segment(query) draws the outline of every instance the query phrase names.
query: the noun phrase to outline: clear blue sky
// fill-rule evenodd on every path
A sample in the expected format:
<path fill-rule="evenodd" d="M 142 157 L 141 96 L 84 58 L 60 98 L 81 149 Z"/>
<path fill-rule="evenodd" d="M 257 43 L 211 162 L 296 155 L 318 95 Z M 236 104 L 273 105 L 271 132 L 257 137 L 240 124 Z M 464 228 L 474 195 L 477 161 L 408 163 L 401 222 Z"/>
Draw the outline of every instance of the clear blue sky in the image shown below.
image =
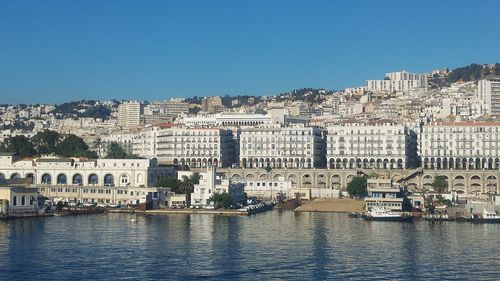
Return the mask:
<path fill-rule="evenodd" d="M 58 102 L 83 99 L 163 99 L 171 97 L 248 94 L 253 95 L 269 95 L 304 87 L 320 87 L 335 89 L 363 85 L 365 79 L 382 79 L 385 72 L 403 70 L 423 72 L 442 67 L 452 68 L 472 63 L 500 63 L 500 1 L 241 1 L 236 0 L 222 1 L 75 1 L 44 1 L 2 0 L 0 4 L 0 103 L 19 103 Z"/>

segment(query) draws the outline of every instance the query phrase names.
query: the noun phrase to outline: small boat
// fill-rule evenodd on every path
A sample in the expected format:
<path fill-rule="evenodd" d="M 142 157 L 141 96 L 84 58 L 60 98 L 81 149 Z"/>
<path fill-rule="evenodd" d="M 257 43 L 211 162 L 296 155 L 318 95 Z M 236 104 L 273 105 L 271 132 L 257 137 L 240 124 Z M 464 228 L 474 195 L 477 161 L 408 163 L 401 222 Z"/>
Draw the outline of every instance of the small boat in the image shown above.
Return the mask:
<path fill-rule="evenodd" d="M 349 217 L 354 218 L 361 218 L 363 217 L 363 213 L 359 212 L 350 212 L 348 215 Z"/>
<path fill-rule="evenodd" d="M 376 206 L 378 207 L 374 207 L 369 211 L 368 211 L 364 217 L 365 220 L 372 221 L 390 221 L 407 222 L 411 222 L 413 221 L 413 217 L 400 212 L 394 212 L 387 209 L 383 207 L 380 207 Z"/>
<path fill-rule="evenodd" d="M 424 217 L 425 220 L 430 221 L 451 221 L 455 219 L 451 218 L 450 218 L 448 214 L 426 214 Z"/>
<path fill-rule="evenodd" d="M 471 222 L 476 223 L 500 223 L 500 215 L 499 215 L 495 212 L 491 212 L 485 209 L 483 209 L 483 213 L 480 215 L 473 215 Z"/>

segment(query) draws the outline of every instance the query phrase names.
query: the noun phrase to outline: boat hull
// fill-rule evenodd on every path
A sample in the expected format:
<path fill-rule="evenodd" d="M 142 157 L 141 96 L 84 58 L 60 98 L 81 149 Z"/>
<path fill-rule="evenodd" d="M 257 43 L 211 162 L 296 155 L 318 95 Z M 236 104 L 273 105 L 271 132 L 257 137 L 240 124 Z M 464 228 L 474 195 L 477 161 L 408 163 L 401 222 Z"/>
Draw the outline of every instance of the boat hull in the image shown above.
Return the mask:
<path fill-rule="evenodd" d="M 472 218 L 471 221 L 473 223 L 500 223 L 500 218 L 493 218 L 489 219 L 479 218 Z"/>
<path fill-rule="evenodd" d="M 411 222 L 413 221 L 413 217 L 409 216 L 393 217 L 381 217 L 365 216 L 364 219 L 368 221 L 381 221 L 400 222 Z"/>

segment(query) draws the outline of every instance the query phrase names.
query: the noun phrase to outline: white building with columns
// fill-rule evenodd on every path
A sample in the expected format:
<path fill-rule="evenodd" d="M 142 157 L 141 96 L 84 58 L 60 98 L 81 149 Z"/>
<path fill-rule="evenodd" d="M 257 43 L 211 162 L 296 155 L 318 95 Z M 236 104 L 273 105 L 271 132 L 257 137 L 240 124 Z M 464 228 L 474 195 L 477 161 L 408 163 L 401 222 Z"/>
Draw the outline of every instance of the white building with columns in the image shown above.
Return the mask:
<path fill-rule="evenodd" d="M 329 126 L 327 130 L 326 152 L 328 167 L 332 169 L 375 168 L 383 169 L 396 168 L 407 168 L 415 165 L 417 149 L 417 136 L 406 126 L 401 124 L 397 124 L 389 120 L 380 120 L 375 122 L 365 123 L 357 121 L 353 121 Z"/>
<path fill-rule="evenodd" d="M 491 169 L 498 170 L 500 167 L 500 122 L 433 122 L 423 127 L 421 142 L 421 155 L 422 167 L 426 169 Z"/>
<path fill-rule="evenodd" d="M 159 130 L 156 137 L 156 152 L 158 160 L 163 163 L 172 164 L 187 165 L 191 167 L 206 167 L 212 165 L 218 167 L 226 167 L 231 166 L 233 159 L 233 139 L 232 130 L 228 129 L 214 128 L 197 128 L 175 127 Z"/>
<path fill-rule="evenodd" d="M 245 167 L 298 168 L 310 168 L 323 166 L 323 149 L 322 132 L 320 128 L 316 127 L 309 127 L 302 125 L 283 126 L 275 124 L 276 125 L 264 125 L 241 129 L 240 138 L 240 163 L 241 167 Z"/>
<path fill-rule="evenodd" d="M 146 187 L 152 187 L 160 180 L 165 177 L 175 175 L 173 168 L 158 166 L 156 159 L 94 159 L 72 158 L 21 158 L 8 154 L 0 154 L 0 179 L 31 178 L 33 184 L 37 185 L 56 186 L 69 186 L 73 185 L 94 186 L 99 186 Z"/>
<path fill-rule="evenodd" d="M 188 126 L 193 127 L 209 127 L 232 126 L 239 126 L 237 127 L 252 126 L 262 124 L 267 124 L 271 123 L 272 117 L 266 114 L 233 113 L 229 114 L 220 113 L 220 114 L 203 115 L 187 116 L 178 120 L 178 123 Z"/>
<path fill-rule="evenodd" d="M 176 176 L 173 168 L 158 166 L 156 159 L 102 159 L 90 160 L 78 158 L 21 158 L 5 153 L 0 155 L 0 183 L 7 179 L 26 178 L 31 179 L 31 185 L 37 188 L 42 195 L 57 201 L 73 201 L 82 203 L 135 204 L 143 203 L 148 200 L 160 205 L 164 204 L 167 190 L 154 187 L 157 182 L 168 176 Z"/>

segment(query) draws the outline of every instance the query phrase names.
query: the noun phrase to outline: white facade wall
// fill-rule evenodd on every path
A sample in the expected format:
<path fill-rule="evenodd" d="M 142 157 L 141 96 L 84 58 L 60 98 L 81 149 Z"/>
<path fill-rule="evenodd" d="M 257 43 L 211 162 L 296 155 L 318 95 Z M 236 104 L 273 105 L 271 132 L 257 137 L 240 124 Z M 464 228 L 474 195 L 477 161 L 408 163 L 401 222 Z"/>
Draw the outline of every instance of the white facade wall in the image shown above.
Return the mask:
<path fill-rule="evenodd" d="M 421 142 L 421 151 L 422 167 L 426 168 L 447 169 L 500 169 L 500 122 L 435 122 L 423 127 Z"/>
<path fill-rule="evenodd" d="M 125 102 L 121 104 L 120 104 L 118 108 L 118 125 L 122 127 L 123 128 L 128 129 L 137 128 L 140 124 L 140 112 L 141 106 L 139 102 Z"/>
<path fill-rule="evenodd" d="M 499 117 L 500 117 L 500 77 L 490 77 L 487 79 L 483 79 L 479 81 L 478 86 L 478 90 L 479 98 L 484 106 L 485 111 L 484 113 Z"/>
<path fill-rule="evenodd" d="M 130 204 L 134 205 L 139 204 L 146 203 L 147 197 L 151 200 L 156 201 L 160 206 L 166 206 L 166 201 L 168 190 L 164 188 L 150 187 L 151 188 L 129 187 L 92 186 L 40 186 L 39 189 L 40 194 L 53 200 L 66 202 L 73 201 L 79 203 L 101 203 L 113 205 L 123 205 Z"/>
<path fill-rule="evenodd" d="M 292 182 L 287 180 L 283 177 L 273 180 L 245 180 L 245 192 L 249 197 L 254 196 L 260 198 L 264 198 L 277 199 L 282 194 L 286 198 L 294 198 Z"/>
<path fill-rule="evenodd" d="M 417 88 L 426 87 L 421 81 L 417 80 L 402 80 L 398 81 L 390 80 L 367 80 L 367 90 L 373 92 L 384 91 L 388 92 L 399 91 L 407 92 L 406 91 L 417 89 Z"/>
<path fill-rule="evenodd" d="M 46 158 L 18 160 L 10 156 L 0 156 L 0 178 L 10 179 L 11 178 L 32 178 L 35 185 L 39 186 L 43 185 L 48 186 L 88 186 L 151 187 L 158 181 L 165 177 L 175 174 L 172 168 L 158 166 L 156 160 L 140 159 L 104 159 L 90 160 L 51 158 Z"/>
<path fill-rule="evenodd" d="M 267 124 L 271 123 L 271 116 L 263 114 L 215 114 L 211 115 L 205 115 L 189 116 L 182 119 L 179 122 L 184 125 L 192 127 L 199 127 L 232 126 L 236 126 L 240 127 L 247 126 L 252 126 L 262 124 Z"/>
<path fill-rule="evenodd" d="M 242 128 L 240 135 L 240 165 L 243 167 L 250 167 L 293 168 L 291 167 L 300 168 L 298 167 L 307 168 L 318 167 L 322 165 L 323 148 L 322 133 L 320 129 L 316 127 L 306 127 L 302 125 L 297 125 L 285 127 L 278 125 L 271 125 L 267 126 L 258 126 L 251 128 Z"/>
<path fill-rule="evenodd" d="M 384 91 L 388 92 L 397 91 L 401 91 L 405 92 L 411 90 L 419 88 L 427 88 L 428 82 L 427 74 L 421 74 L 411 73 L 404 71 L 396 72 L 386 73 L 385 77 L 390 80 L 367 80 L 366 86 L 368 91 L 376 92 L 379 91 Z"/>
<path fill-rule="evenodd" d="M 329 168 L 403 168 L 408 167 L 411 161 L 412 153 L 416 154 L 416 137 L 412 141 L 410 131 L 406 126 L 388 122 L 386 123 L 367 124 L 363 123 L 345 123 L 328 127 L 326 156 Z"/>
<path fill-rule="evenodd" d="M 157 156 L 160 161 L 164 163 L 186 165 L 193 167 L 203 167 L 212 166 L 227 167 L 232 164 L 233 156 L 233 140 L 232 131 L 228 129 L 210 128 L 182 128 L 172 128 L 159 130 L 157 134 Z"/>
<path fill-rule="evenodd" d="M 200 180 L 199 184 L 194 185 L 194 189 L 191 195 L 191 206 L 205 206 L 210 205 L 209 200 L 213 193 L 229 193 L 231 197 L 232 204 L 241 203 L 244 199 L 244 185 L 241 183 L 231 183 L 229 179 L 218 177 L 216 171 L 214 167 L 207 168 L 207 172 L 200 173 Z M 181 175 L 178 175 L 178 178 L 181 179 Z"/>

